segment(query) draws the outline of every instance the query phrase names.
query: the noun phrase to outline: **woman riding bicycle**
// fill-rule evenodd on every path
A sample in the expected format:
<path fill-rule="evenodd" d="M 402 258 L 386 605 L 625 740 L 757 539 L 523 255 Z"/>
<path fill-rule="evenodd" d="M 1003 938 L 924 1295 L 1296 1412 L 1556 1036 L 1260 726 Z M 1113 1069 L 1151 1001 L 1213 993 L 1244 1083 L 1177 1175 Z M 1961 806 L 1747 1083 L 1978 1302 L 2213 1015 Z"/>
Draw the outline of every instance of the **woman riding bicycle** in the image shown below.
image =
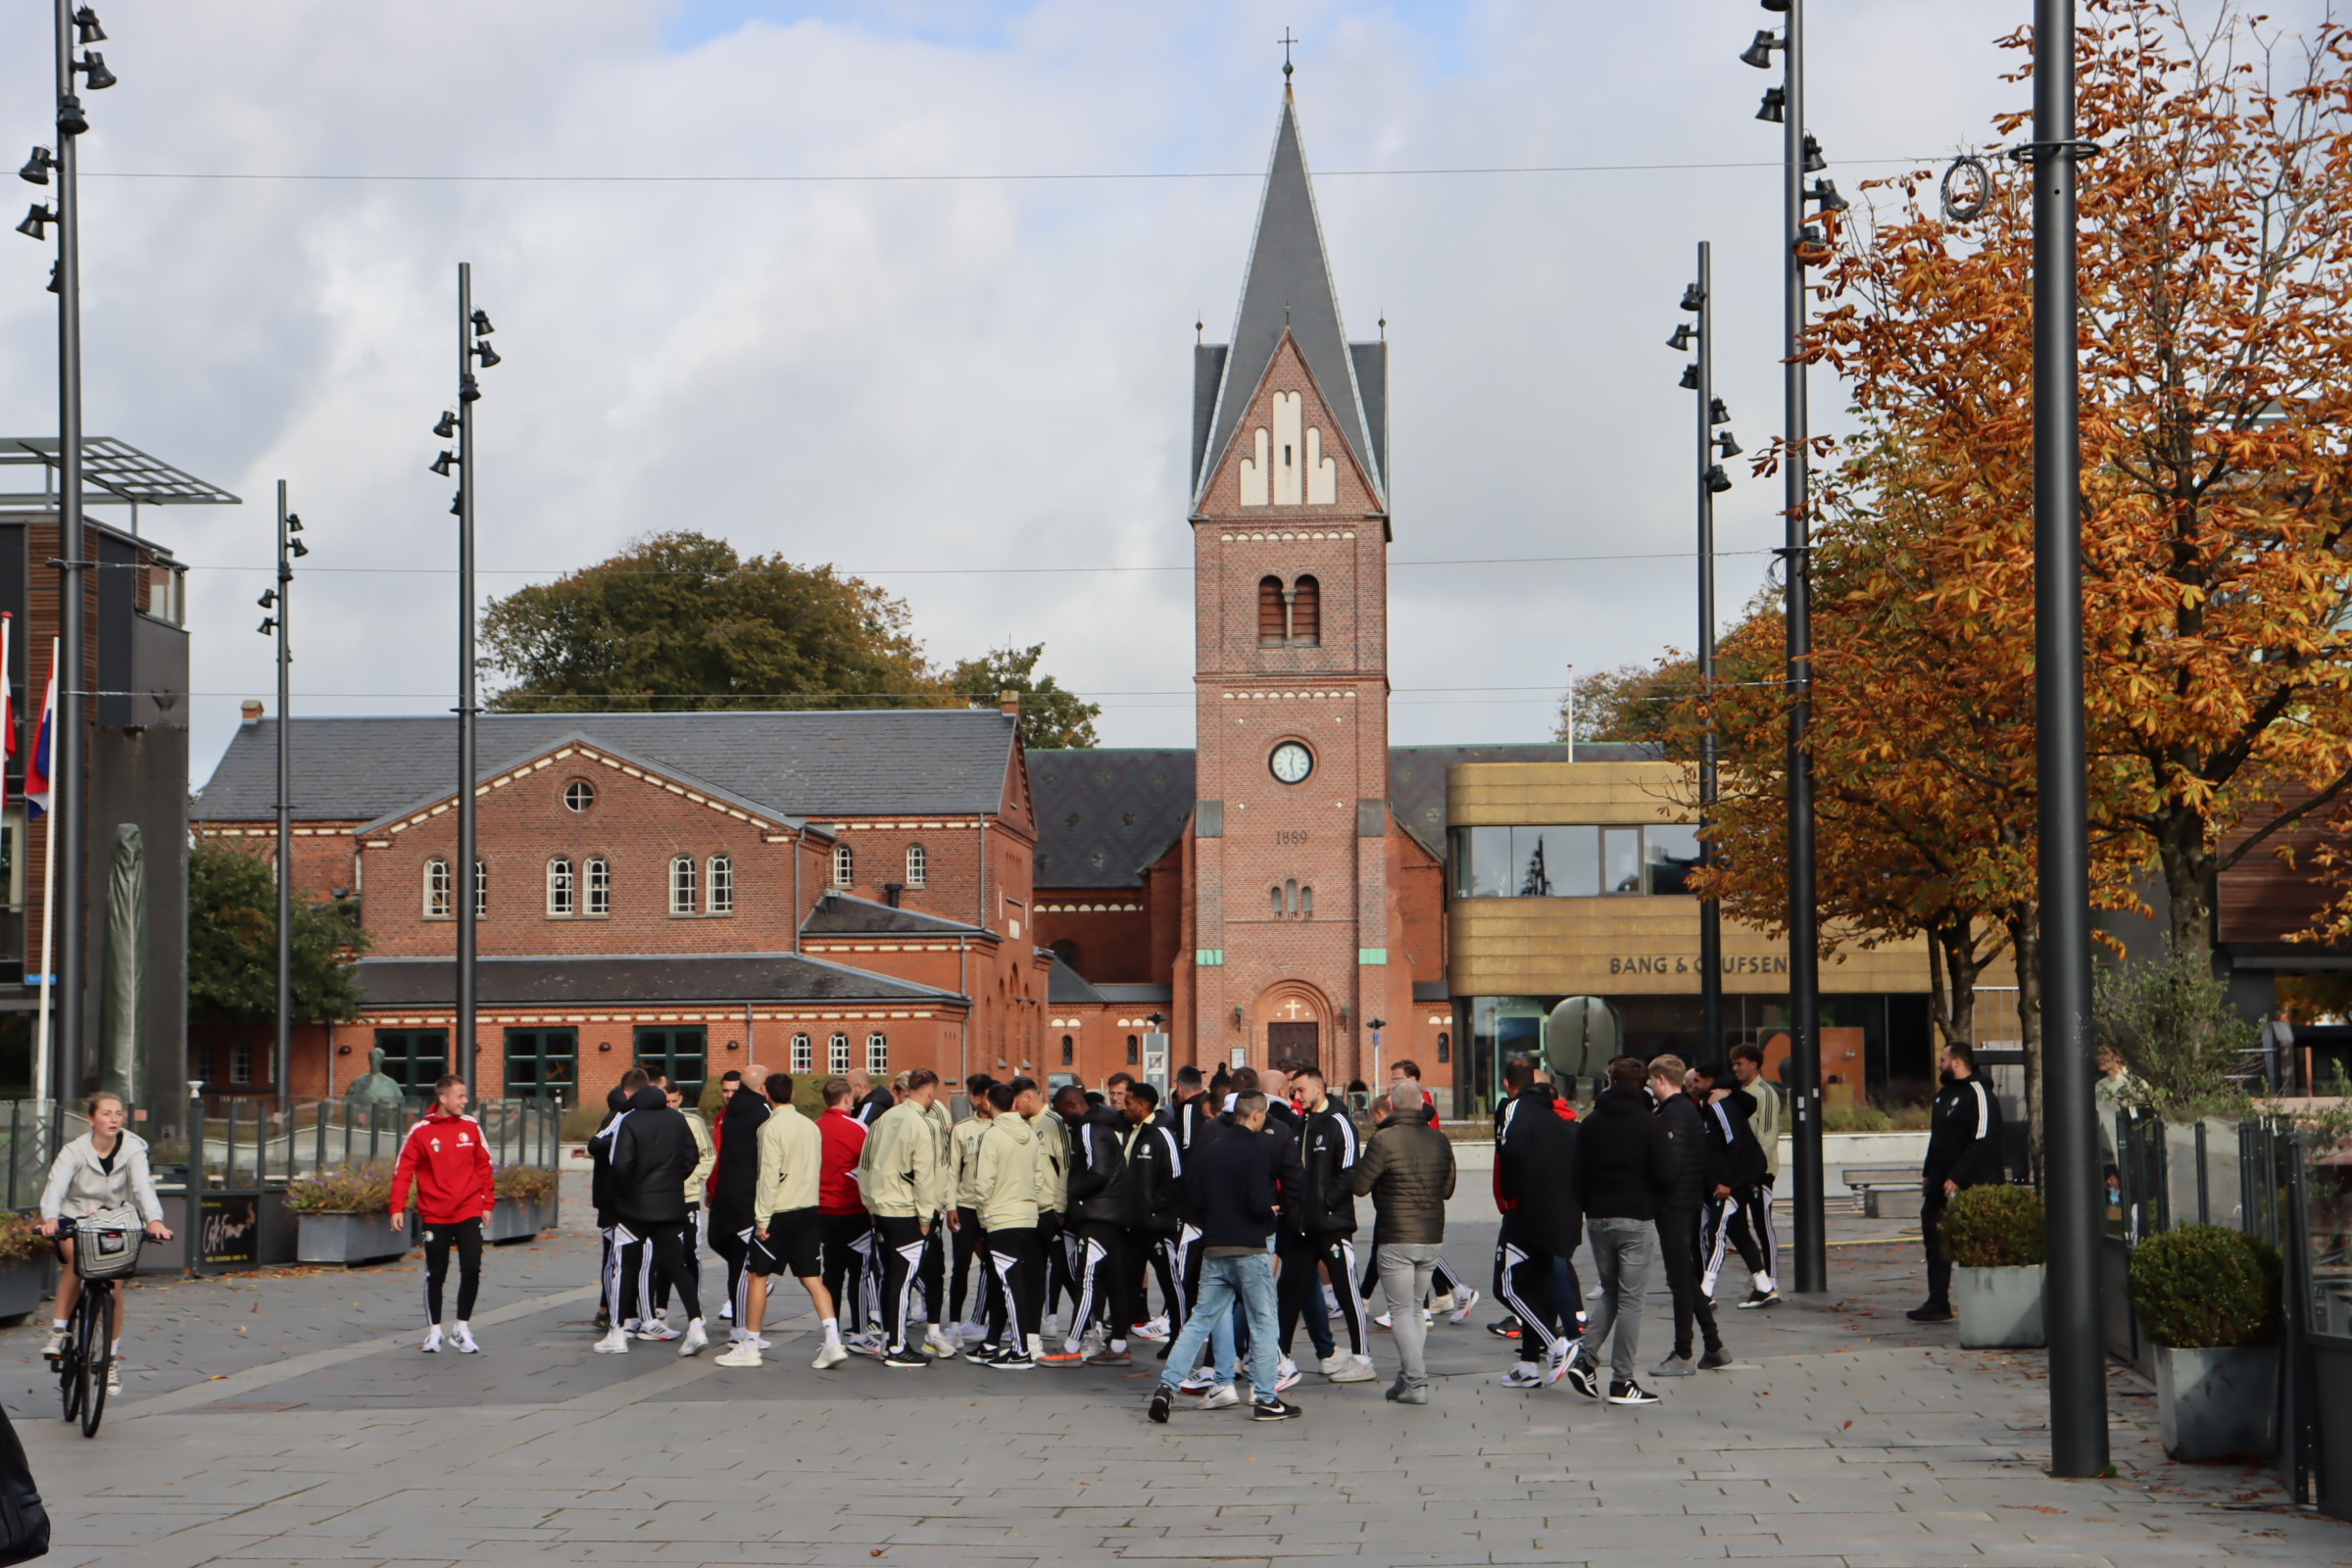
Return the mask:
<path fill-rule="evenodd" d="M 65 1146 L 54 1160 L 40 1203 L 42 1235 L 54 1238 L 63 1264 L 50 1338 L 42 1353 L 53 1358 L 62 1351 L 68 1326 L 80 1294 L 81 1280 L 74 1265 L 75 1222 L 99 1212 L 135 1205 L 148 1235 L 159 1242 L 171 1239 L 150 1173 L 146 1142 L 123 1129 L 128 1116 L 122 1101 L 112 1094 L 99 1094 L 85 1103 L 90 1132 Z M 107 1387 L 111 1394 L 121 1389 L 121 1349 L 125 1298 L 117 1292 L 113 1342 L 109 1348 Z"/>

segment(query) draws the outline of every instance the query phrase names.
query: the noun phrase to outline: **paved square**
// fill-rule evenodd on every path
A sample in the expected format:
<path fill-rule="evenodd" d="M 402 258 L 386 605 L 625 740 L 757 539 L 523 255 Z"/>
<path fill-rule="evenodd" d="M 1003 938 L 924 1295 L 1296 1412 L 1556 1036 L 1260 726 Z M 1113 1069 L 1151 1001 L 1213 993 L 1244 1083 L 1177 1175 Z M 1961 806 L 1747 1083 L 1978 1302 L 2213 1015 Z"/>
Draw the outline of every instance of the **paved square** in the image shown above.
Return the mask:
<path fill-rule="evenodd" d="M 1239 1563 L 1329 1558 L 1371 1564 L 1761 1562 L 1842 1566 L 2352 1562 L 2352 1528 L 2289 1510 L 2267 1474 L 2169 1464 L 2156 1445 L 2154 1398 L 2129 1372 L 2113 1375 L 2117 1479 L 2067 1483 L 2042 1476 L 2045 1414 L 2038 1357 L 1966 1352 L 1900 1318 L 1917 1292 L 1916 1243 L 1868 1241 L 1905 1227 L 1838 1217 L 1831 1298 L 1723 1317 L 1740 1369 L 1658 1384 L 1664 1402 L 1637 1410 L 1592 1405 L 1561 1386 L 1524 1394 L 1495 1385 L 1510 1352 L 1482 1329 L 1494 1310 L 1432 1332 L 1433 1403 L 1402 1409 L 1370 1385 L 1302 1385 L 1303 1421 L 1266 1427 L 1227 1413 L 1183 1412 L 1165 1429 L 1142 1417 L 1155 1366 L 1003 1375 L 956 1363 L 899 1373 L 862 1359 L 818 1375 L 808 1320 L 788 1324 L 763 1369 L 732 1372 L 651 1344 L 619 1358 L 589 1354 L 595 1239 L 578 1229 L 489 1253 L 477 1357 L 416 1352 L 419 1263 L 141 1285 L 131 1298 L 130 1386 L 94 1442 L 60 1422 L 33 1322 L 0 1337 L 24 1381 L 2 1386 L 54 1517 L 59 1565 L 545 1563 L 1072 1565 L 1128 1560 Z M 1473 1280 L 1487 1274 L 1493 1225 L 1453 1226 L 1447 1251 Z M 1667 1350 L 1663 1297 L 1644 1319 L 1643 1365 Z"/>

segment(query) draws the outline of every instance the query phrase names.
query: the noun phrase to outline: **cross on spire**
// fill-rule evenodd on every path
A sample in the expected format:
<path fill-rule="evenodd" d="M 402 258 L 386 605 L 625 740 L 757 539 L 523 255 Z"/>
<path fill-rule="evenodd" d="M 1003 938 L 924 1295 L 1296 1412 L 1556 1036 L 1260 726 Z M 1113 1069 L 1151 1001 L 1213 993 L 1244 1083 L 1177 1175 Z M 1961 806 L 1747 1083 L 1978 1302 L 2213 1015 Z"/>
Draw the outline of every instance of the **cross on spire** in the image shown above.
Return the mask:
<path fill-rule="evenodd" d="M 1290 29 L 1286 26 L 1285 35 L 1278 41 L 1283 45 L 1285 52 L 1283 72 L 1287 88 L 1294 71 L 1291 53 L 1292 46 L 1297 42 L 1300 41 L 1291 34 Z"/>

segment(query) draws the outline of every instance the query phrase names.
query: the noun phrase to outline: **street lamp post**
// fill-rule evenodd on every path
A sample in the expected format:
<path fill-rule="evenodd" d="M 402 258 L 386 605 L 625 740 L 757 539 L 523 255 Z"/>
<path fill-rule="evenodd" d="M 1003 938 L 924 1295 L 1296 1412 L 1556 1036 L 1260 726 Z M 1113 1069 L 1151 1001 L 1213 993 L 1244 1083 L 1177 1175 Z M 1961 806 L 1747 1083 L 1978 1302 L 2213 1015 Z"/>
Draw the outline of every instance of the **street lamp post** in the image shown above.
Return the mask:
<path fill-rule="evenodd" d="M 1731 416 L 1712 390 L 1712 349 L 1711 244 L 1703 240 L 1697 244 L 1696 279 L 1685 293 L 1681 308 L 1696 314 L 1696 327 L 1683 323 L 1669 340 L 1669 346 L 1685 350 L 1695 336 L 1696 358 L 1686 369 L 1682 384 L 1694 393 L 1696 416 L 1697 676 L 1709 715 L 1700 742 L 1700 851 L 1703 864 L 1713 860 L 1706 839 L 1717 798 L 1717 740 L 1712 719 L 1715 642 L 1714 498 L 1733 484 L 1718 459 L 1739 456 L 1741 450 L 1729 429 L 1718 437 L 1714 426 L 1727 423 Z M 1720 906 L 1711 898 L 1700 903 L 1698 956 L 1701 974 L 1701 1061 L 1714 1061 L 1723 1047 Z"/>
<path fill-rule="evenodd" d="M 34 204 L 18 230 L 39 240 L 48 224 L 57 227 L 58 254 L 50 287 L 59 299 L 59 535 L 60 610 L 55 671 L 59 690 L 53 760 L 50 853 L 59 881 L 56 921 L 58 1023 L 48 1080 L 59 1104 L 79 1089 L 84 1056 L 86 948 L 86 769 L 81 688 L 85 641 L 83 478 L 79 318 L 77 137 L 89 129 L 74 78 L 79 72 L 93 91 L 113 86 L 117 80 L 98 52 L 76 49 L 107 37 L 91 8 L 53 0 L 57 145 L 54 151 L 37 147 L 20 172 L 27 182 L 46 185 L 53 170 L 58 179 L 55 207 Z"/>
<path fill-rule="evenodd" d="M 298 515 L 288 511 L 286 482 L 280 479 L 276 487 L 276 573 L 273 587 L 266 590 L 256 603 L 269 612 L 256 630 L 273 638 L 276 669 L 276 995 L 272 1069 L 280 1126 L 291 1128 L 290 1042 L 293 878 L 291 833 L 290 744 L 290 586 L 293 579 L 291 561 L 309 553 L 299 536 L 304 527 Z"/>
<path fill-rule="evenodd" d="M 2043 1095 L 2047 1125 L 2045 1195 L 2049 1233 L 2047 1319 L 2052 1473 L 2073 1478 L 2101 1475 L 2109 1464 L 2104 1350 L 2097 1295 L 2099 1212 L 2089 1020 L 2091 983 L 2082 582 L 2078 354 L 2077 160 L 2090 150 L 2076 137 L 2073 0 L 2035 0 L 2034 142 L 2025 150 L 2034 172 L 2034 364 L 2038 892 L 2042 937 Z"/>

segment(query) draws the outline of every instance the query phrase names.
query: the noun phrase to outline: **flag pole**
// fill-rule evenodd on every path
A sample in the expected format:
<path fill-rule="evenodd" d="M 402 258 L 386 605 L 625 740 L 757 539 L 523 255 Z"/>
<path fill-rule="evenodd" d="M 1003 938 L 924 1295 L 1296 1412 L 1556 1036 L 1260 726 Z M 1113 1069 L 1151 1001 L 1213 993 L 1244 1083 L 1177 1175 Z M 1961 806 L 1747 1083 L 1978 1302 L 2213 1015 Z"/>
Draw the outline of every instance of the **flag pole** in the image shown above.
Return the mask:
<path fill-rule="evenodd" d="M 36 1036 L 34 1099 L 37 1105 L 50 1100 L 50 1030 L 56 863 L 56 837 L 54 808 L 43 809 L 45 836 L 41 966 Z M 55 681 L 59 646 L 57 637 L 52 638 L 51 683 Z M 28 763 L 38 760 L 39 737 L 36 733 Z"/>

